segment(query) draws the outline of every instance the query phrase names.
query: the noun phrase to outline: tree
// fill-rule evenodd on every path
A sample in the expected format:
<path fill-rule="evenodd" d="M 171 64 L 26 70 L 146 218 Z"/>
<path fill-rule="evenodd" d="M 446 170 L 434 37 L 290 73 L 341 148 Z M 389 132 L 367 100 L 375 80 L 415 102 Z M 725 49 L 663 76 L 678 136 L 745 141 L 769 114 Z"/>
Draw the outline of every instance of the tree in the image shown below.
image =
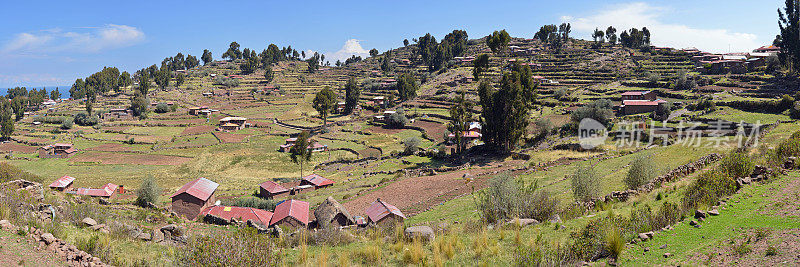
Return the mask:
<path fill-rule="evenodd" d="M 376 57 L 379 53 L 380 52 L 376 49 L 374 48 L 369 51 L 369 55 L 372 57 Z"/>
<path fill-rule="evenodd" d="M 493 53 L 497 54 L 504 51 L 511 39 L 510 35 L 504 30 L 499 31 L 494 31 L 491 35 L 487 37 L 486 42 L 487 46 L 491 49 Z"/>
<path fill-rule="evenodd" d="M 419 38 L 417 45 L 416 53 L 420 55 L 422 60 L 425 64 L 430 66 L 433 59 L 435 55 L 438 44 L 435 37 L 428 33 L 426 35 Z"/>
<path fill-rule="evenodd" d="M 204 65 L 208 65 L 207 64 L 212 62 L 213 60 L 212 52 L 207 49 L 205 49 L 201 57 L 202 60 Z"/>
<path fill-rule="evenodd" d="M 553 24 L 549 24 L 551 25 L 544 25 L 540 27 L 539 32 L 538 30 L 536 34 L 535 32 L 534 38 L 538 39 L 544 43 L 551 43 L 556 39 L 556 35 L 555 35 L 558 30 L 557 26 Z"/>
<path fill-rule="evenodd" d="M 50 99 L 55 100 L 57 100 L 61 98 L 61 94 L 58 87 L 56 89 L 50 92 Z"/>
<path fill-rule="evenodd" d="M 676 89 L 683 90 L 690 90 L 694 89 L 697 85 L 694 79 L 687 74 L 689 73 L 685 70 L 680 70 L 677 75 L 677 77 L 675 81 L 674 80 L 675 87 Z"/>
<path fill-rule="evenodd" d="M 139 93 L 145 96 L 148 94 L 150 86 L 150 81 L 148 76 L 146 75 L 144 75 L 139 78 L 139 84 L 137 90 Z"/>
<path fill-rule="evenodd" d="M 613 117 L 613 106 L 610 100 L 606 99 L 598 99 L 593 102 L 579 108 L 574 111 L 571 115 L 571 119 L 573 123 L 578 124 L 584 119 L 587 118 L 595 120 L 604 125 L 607 126 Z"/>
<path fill-rule="evenodd" d="M 559 32 L 563 41 L 563 42 L 567 42 L 569 38 L 569 35 L 571 31 L 571 27 L 570 23 L 562 23 L 559 27 Z"/>
<path fill-rule="evenodd" d="M 157 113 L 166 113 L 170 111 L 170 110 L 169 106 L 165 103 L 158 103 L 156 106 L 154 111 Z"/>
<path fill-rule="evenodd" d="M 391 54 L 391 50 L 385 52 L 383 58 L 381 59 L 381 63 L 380 67 L 381 69 L 384 73 L 388 73 L 392 69 L 391 60 L 392 55 Z"/>
<path fill-rule="evenodd" d="M 599 45 L 599 44 L 604 42 L 604 32 L 596 28 L 592 36 L 593 38 L 595 43 Z"/>
<path fill-rule="evenodd" d="M 250 54 L 240 66 L 241 71 L 245 74 L 249 74 L 254 72 L 258 68 L 259 60 L 258 56 L 256 55 L 254 51 L 249 53 Z"/>
<path fill-rule="evenodd" d="M 652 155 L 637 155 L 631 164 L 627 174 L 623 181 L 628 189 L 637 189 L 642 186 L 653 180 L 657 175 L 657 166 L 652 157 Z"/>
<path fill-rule="evenodd" d="M 404 154 L 408 155 L 412 155 L 417 152 L 421 143 L 421 142 L 420 138 L 416 137 L 411 137 L 403 140 L 402 143 L 404 146 Z"/>
<path fill-rule="evenodd" d="M 405 127 L 405 125 L 409 123 L 409 121 L 407 117 L 406 117 L 403 109 L 397 109 L 394 113 L 390 114 L 387 119 L 387 125 L 391 128 L 397 129 L 401 129 Z"/>
<path fill-rule="evenodd" d="M 408 39 L 404 39 L 403 42 L 404 47 L 406 47 L 410 44 L 409 43 Z"/>
<path fill-rule="evenodd" d="M 780 31 L 780 36 L 779 45 L 780 49 L 779 58 L 783 65 L 792 72 L 796 72 L 800 67 L 800 0 L 786 0 L 784 10 L 782 11 L 778 8 L 778 14 L 779 16 L 778 23 Z"/>
<path fill-rule="evenodd" d="M 310 144 L 310 137 L 308 131 L 302 131 L 297 138 L 294 145 L 290 148 L 289 152 L 291 160 L 296 164 L 300 164 L 301 179 L 303 176 L 303 166 L 304 162 L 310 162 L 312 155 L 312 150 L 308 149 L 308 147 Z"/>
<path fill-rule="evenodd" d="M 121 73 L 118 79 L 118 87 L 127 87 L 132 85 L 133 83 L 131 76 L 127 71 L 125 71 Z"/>
<path fill-rule="evenodd" d="M 181 70 L 185 69 L 185 59 L 183 54 L 179 52 L 176 55 L 173 59 L 172 64 L 173 68 L 172 66 L 171 70 Z"/>
<path fill-rule="evenodd" d="M 304 60 L 306 58 L 306 54 L 305 51 L 301 51 L 301 55 Z"/>
<path fill-rule="evenodd" d="M 329 114 L 333 111 L 336 106 L 336 95 L 334 91 L 330 89 L 330 87 L 326 86 L 319 92 L 318 92 L 313 100 L 313 105 L 314 109 L 318 112 L 323 119 L 323 128 L 327 127 L 327 118 Z"/>
<path fill-rule="evenodd" d="M 361 94 L 361 89 L 358 85 L 357 81 L 354 77 L 350 77 L 347 81 L 344 88 L 345 92 L 345 106 L 344 110 L 345 114 L 351 114 L 358 104 L 359 99 Z"/>
<path fill-rule="evenodd" d="M 8 99 L 0 97 L 0 135 L 3 140 L 9 140 L 14 131 L 14 120 L 12 119 L 13 111 L 10 103 Z"/>
<path fill-rule="evenodd" d="M 163 69 L 156 73 L 155 80 L 156 84 L 163 90 L 167 88 L 169 85 L 171 78 L 171 76 L 170 71 Z"/>
<path fill-rule="evenodd" d="M 271 66 L 269 65 L 268 65 L 264 67 L 265 71 L 264 76 L 266 83 L 270 83 L 274 78 L 274 74 Z"/>
<path fill-rule="evenodd" d="M 611 45 L 615 45 L 617 41 L 616 28 L 612 27 L 614 26 L 609 26 L 606 30 L 605 35 L 606 33 L 606 38 Z"/>
<path fill-rule="evenodd" d="M 482 76 L 482 74 L 489 70 L 489 55 L 485 54 L 481 54 L 476 57 L 473 61 L 473 74 L 475 81 L 479 80 Z"/>
<path fill-rule="evenodd" d="M 452 106 L 449 111 L 451 119 L 447 129 L 455 135 L 458 154 L 461 153 L 466 149 L 466 143 L 463 135 L 469 130 L 469 125 L 473 120 L 472 108 L 473 106 L 472 102 L 466 99 L 465 95 L 465 91 L 461 91 L 460 96 L 456 100 L 456 105 Z"/>
<path fill-rule="evenodd" d="M 417 93 L 417 90 L 419 86 L 415 77 L 409 73 L 405 73 L 397 78 L 397 83 L 396 85 L 400 99 L 403 101 L 409 100 L 415 98 Z"/>
<path fill-rule="evenodd" d="M 489 146 L 502 152 L 507 152 L 514 148 L 524 134 L 528 124 L 528 112 L 532 107 L 536 96 L 535 89 L 536 85 L 532 78 L 530 67 L 515 64 L 510 72 L 503 74 L 499 90 L 493 89 L 486 80 L 482 81 L 478 88 L 482 113 L 482 121 L 483 139 Z"/>
<path fill-rule="evenodd" d="M 176 78 L 176 87 L 178 87 L 182 86 L 185 82 L 186 77 L 185 76 L 184 74 L 177 74 L 175 80 Z"/>
<path fill-rule="evenodd" d="M 16 97 L 10 100 L 13 112 L 15 116 L 15 121 L 17 121 L 21 120 L 24 116 L 26 105 L 26 100 L 21 97 Z"/>
<path fill-rule="evenodd" d="M 648 27 L 643 27 L 641 33 L 642 31 L 642 45 L 647 46 L 648 46 L 651 44 L 650 39 L 650 31 L 646 28 Z"/>
<path fill-rule="evenodd" d="M 148 105 L 149 107 L 149 102 L 146 97 L 139 92 L 136 92 L 132 98 L 131 99 L 131 109 L 133 113 L 134 116 L 142 117 L 146 114 L 147 110 Z"/>
<path fill-rule="evenodd" d="M 222 56 L 222 58 L 226 58 L 232 60 L 234 60 L 242 58 L 242 52 L 239 50 L 240 46 L 237 42 L 234 42 L 230 43 L 229 48 Z"/>
<path fill-rule="evenodd" d="M 316 51 L 313 56 L 312 56 L 308 59 L 306 61 L 308 65 L 308 71 L 309 73 L 313 73 L 320 68 L 321 57 Z"/>
<path fill-rule="evenodd" d="M 187 55 L 185 62 L 185 68 L 187 69 L 191 69 L 198 66 L 199 65 L 199 61 L 196 57 L 191 55 Z"/>

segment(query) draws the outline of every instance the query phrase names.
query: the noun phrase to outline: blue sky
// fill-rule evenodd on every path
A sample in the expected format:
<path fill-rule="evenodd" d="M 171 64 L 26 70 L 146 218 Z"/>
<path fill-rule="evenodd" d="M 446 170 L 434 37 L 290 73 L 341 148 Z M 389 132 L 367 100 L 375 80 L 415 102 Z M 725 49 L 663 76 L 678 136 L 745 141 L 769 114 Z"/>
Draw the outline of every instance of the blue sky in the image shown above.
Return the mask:
<path fill-rule="evenodd" d="M 302 50 L 320 51 L 328 59 L 345 58 L 352 54 L 363 54 L 372 47 L 382 51 L 402 45 L 402 40 L 417 37 L 429 32 L 439 38 L 454 29 L 465 29 L 471 38 L 478 38 L 498 29 L 507 29 L 512 36 L 531 38 L 542 24 L 569 22 L 573 23 L 573 36 L 588 39 L 592 30 L 613 25 L 621 32 L 624 28 L 647 26 L 652 32 L 654 45 L 681 47 L 695 46 L 701 49 L 715 52 L 746 51 L 771 42 L 777 32 L 777 10 L 784 2 L 779 0 L 757 1 L 730 0 L 726 1 L 482 1 L 162 1 L 10 1 L 4 4 L 3 21 L 0 30 L 0 87 L 69 85 L 77 78 L 84 77 L 106 66 L 114 66 L 130 72 L 160 62 L 164 58 L 180 52 L 199 57 L 204 49 L 210 49 L 218 59 L 232 40 L 246 47 L 260 51 L 270 43 Z"/>

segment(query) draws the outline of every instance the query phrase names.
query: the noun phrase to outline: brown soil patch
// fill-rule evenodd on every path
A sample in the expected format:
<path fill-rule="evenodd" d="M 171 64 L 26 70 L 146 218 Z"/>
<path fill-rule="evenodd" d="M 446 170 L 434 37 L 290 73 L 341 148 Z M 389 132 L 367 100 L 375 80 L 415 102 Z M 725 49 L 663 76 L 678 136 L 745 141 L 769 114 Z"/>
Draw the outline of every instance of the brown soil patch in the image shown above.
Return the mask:
<path fill-rule="evenodd" d="M 733 248 L 734 245 L 726 242 L 721 246 L 716 248 L 708 254 L 697 254 L 690 258 L 690 262 L 699 262 L 709 266 L 800 266 L 800 247 L 800 229 L 792 229 L 773 232 L 766 237 L 760 239 L 755 235 L 755 230 L 751 230 L 743 236 L 733 241 L 737 244 L 750 240 L 748 246 L 751 250 L 750 252 L 740 255 L 735 252 Z M 776 255 L 766 256 L 766 251 L 770 246 L 775 248 L 777 252 Z"/>
<path fill-rule="evenodd" d="M 129 148 L 122 145 L 123 144 L 111 143 L 107 143 L 88 149 L 89 150 L 93 151 L 114 152 L 125 152 L 136 151 Z"/>
<path fill-rule="evenodd" d="M 396 129 L 384 128 L 381 126 L 372 126 L 366 129 L 366 131 L 373 133 L 377 133 L 391 135 L 396 134 L 402 131 L 407 130 L 405 129 Z"/>
<path fill-rule="evenodd" d="M 28 153 L 32 153 L 36 152 L 38 148 L 33 146 L 29 146 L 15 143 L 2 143 L 4 144 L 0 144 L 0 152 L 9 152 L 9 151 L 13 152 Z"/>
<path fill-rule="evenodd" d="M 406 177 L 344 203 L 345 207 L 353 214 L 363 215 L 364 210 L 374 201 L 379 198 L 397 207 L 407 216 L 412 216 L 424 211 L 433 206 L 472 192 L 473 187 L 477 190 L 483 188 L 486 182 L 494 173 L 508 170 L 515 166 L 509 162 L 493 163 L 487 168 L 457 171 L 430 176 L 416 177 Z M 474 176 L 472 182 L 466 183 L 463 177 L 466 173 Z"/>
<path fill-rule="evenodd" d="M 800 216 L 800 178 L 796 178 L 790 180 L 779 189 L 774 189 L 780 191 L 774 193 L 774 196 L 766 207 L 760 210 L 759 213 L 763 215 L 769 215 L 785 217 L 786 216 Z"/>
<path fill-rule="evenodd" d="M 145 165 L 180 165 L 191 160 L 191 158 L 179 157 L 175 156 L 159 155 L 133 154 L 114 153 L 96 152 L 83 152 L 69 159 L 70 162 L 99 162 L 103 164 L 122 164 Z"/>
<path fill-rule="evenodd" d="M 247 137 L 251 135 L 243 134 L 234 134 L 223 132 L 215 132 L 214 134 L 219 138 L 222 143 L 240 143 Z"/>
<path fill-rule="evenodd" d="M 444 124 L 426 121 L 419 120 L 415 120 L 415 122 L 410 125 L 414 126 L 419 127 L 424 129 L 428 137 L 432 138 L 438 142 L 444 141 L 444 134 L 446 127 Z"/>
<path fill-rule="evenodd" d="M 379 150 L 372 148 L 368 148 L 363 150 L 358 151 L 360 157 L 378 157 L 382 154 L 381 153 Z"/>
<path fill-rule="evenodd" d="M 110 126 L 108 127 L 103 127 L 102 129 L 107 131 L 116 132 L 123 132 L 131 128 L 132 127 L 124 126 Z"/>
<path fill-rule="evenodd" d="M 0 238 L 0 243 L 2 243 L 2 249 L 0 249 L 0 266 L 63 266 L 66 264 L 57 258 L 55 253 L 49 251 L 42 248 L 36 248 L 36 245 L 30 243 L 23 237 L 16 235 L 16 233 L 10 233 L 3 230 L 4 232 Z"/>
<path fill-rule="evenodd" d="M 206 133 L 212 132 L 215 128 L 214 126 L 210 125 L 201 125 L 199 126 L 195 126 L 186 128 L 181 134 L 182 135 L 192 135 Z"/>

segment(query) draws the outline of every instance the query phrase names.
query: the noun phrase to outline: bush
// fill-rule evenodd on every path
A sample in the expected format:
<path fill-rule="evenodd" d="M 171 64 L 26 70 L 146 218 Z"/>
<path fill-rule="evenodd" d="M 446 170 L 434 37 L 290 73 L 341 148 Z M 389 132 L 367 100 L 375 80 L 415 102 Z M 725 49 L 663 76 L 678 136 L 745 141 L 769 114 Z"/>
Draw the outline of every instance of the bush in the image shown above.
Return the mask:
<path fill-rule="evenodd" d="M 601 191 L 600 185 L 601 183 L 600 178 L 596 173 L 593 166 L 590 164 L 585 164 L 587 165 L 579 166 L 578 168 L 571 178 L 571 184 L 574 197 L 577 201 L 582 201 L 587 202 L 600 195 Z"/>
<path fill-rule="evenodd" d="M 82 126 L 91 126 L 95 125 L 99 123 L 99 119 L 97 116 L 88 114 L 88 113 L 81 111 L 83 112 L 80 112 L 74 116 L 74 123 L 75 123 Z"/>
<path fill-rule="evenodd" d="M 593 119 L 599 122 L 604 125 L 608 126 L 609 121 L 614 117 L 612 108 L 613 106 L 610 100 L 606 99 L 599 99 L 585 106 L 579 108 L 574 111 L 571 115 L 571 120 L 575 123 L 580 123 L 584 118 L 588 118 Z"/>
<path fill-rule="evenodd" d="M 689 77 L 689 76 L 686 70 L 681 70 L 678 74 L 678 76 L 675 81 L 675 88 L 679 90 L 690 90 L 694 89 L 697 85 L 694 79 L 695 78 Z"/>
<path fill-rule="evenodd" d="M 160 195 L 161 190 L 153 177 L 146 177 L 143 181 L 138 190 L 136 191 L 137 195 L 137 199 L 135 200 L 135 204 L 142 207 L 147 207 L 149 202 L 150 203 L 156 204 Z"/>
<path fill-rule="evenodd" d="M 278 257 L 273 252 L 273 245 L 271 239 L 268 235 L 259 235 L 254 228 L 239 228 L 235 232 L 219 231 L 215 231 L 206 235 L 195 235 L 185 246 L 180 249 L 176 250 L 178 265 L 193 266 L 278 266 Z"/>
<path fill-rule="evenodd" d="M 637 155 L 631 164 L 627 174 L 624 181 L 628 189 L 637 189 L 643 185 L 648 183 L 654 179 L 657 175 L 657 168 L 655 163 L 652 158 L 652 155 Z"/>
<path fill-rule="evenodd" d="M 73 119 L 71 118 L 67 118 L 69 119 L 64 119 L 60 126 L 60 128 L 64 130 L 68 130 L 73 128 Z"/>
<path fill-rule="evenodd" d="M 734 193 L 738 190 L 738 185 L 734 179 L 717 170 L 705 172 L 699 175 L 698 179 L 691 183 L 687 189 L 682 201 L 682 203 L 684 210 L 689 211 L 695 209 L 700 205 L 713 206 L 721 197 L 730 195 Z"/>
<path fill-rule="evenodd" d="M 800 156 L 800 138 L 795 138 L 793 133 L 792 138 L 791 138 L 780 143 L 774 151 L 772 160 L 774 164 L 781 164 L 790 157 L 795 157 Z"/>
<path fill-rule="evenodd" d="M 621 231 L 617 227 L 612 227 L 611 231 L 609 231 L 606 237 L 605 247 L 607 251 L 611 252 L 611 257 L 616 260 L 619 259 L 619 256 L 622 252 L 625 246 L 626 242 L 622 235 Z"/>
<path fill-rule="evenodd" d="M 483 191 L 478 196 L 478 208 L 484 221 L 490 223 L 495 223 L 517 217 L 522 218 L 531 218 L 541 221 L 546 221 L 553 217 L 557 212 L 558 200 L 548 192 L 538 188 L 536 184 L 526 186 L 507 173 L 503 173 L 492 178 L 489 182 L 489 187 Z"/>
<path fill-rule="evenodd" d="M 725 175 L 733 179 L 742 177 L 746 177 L 750 175 L 753 171 L 755 167 L 755 163 L 752 158 L 748 155 L 742 152 L 733 152 L 722 158 L 719 168 L 721 172 Z"/>
<path fill-rule="evenodd" d="M 398 129 L 402 129 L 403 128 L 409 123 L 409 119 L 405 116 L 403 110 L 398 109 L 395 113 L 389 115 L 387 119 L 387 125 L 392 128 Z"/>
<path fill-rule="evenodd" d="M 404 153 L 407 155 L 412 155 L 417 152 L 421 143 L 421 139 L 417 137 L 411 137 L 401 141 L 404 146 Z"/>
<path fill-rule="evenodd" d="M 158 113 L 166 113 L 170 111 L 170 107 L 165 103 L 160 103 L 156 105 L 155 112 Z"/>

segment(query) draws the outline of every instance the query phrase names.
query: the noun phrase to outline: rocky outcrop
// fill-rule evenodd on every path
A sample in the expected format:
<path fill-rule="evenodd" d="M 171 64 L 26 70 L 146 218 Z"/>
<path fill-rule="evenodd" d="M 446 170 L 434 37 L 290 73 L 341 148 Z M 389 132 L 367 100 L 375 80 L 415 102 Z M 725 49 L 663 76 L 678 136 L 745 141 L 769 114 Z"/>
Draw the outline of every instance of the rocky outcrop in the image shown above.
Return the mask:
<path fill-rule="evenodd" d="M 435 234 L 432 228 L 428 226 L 412 226 L 414 227 L 409 227 L 405 229 L 404 233 L 406 237 L 406 238 L 411 239 L 418 238 L 423 239 L 427 241 L 433 241 L 435 238 Z"/>
<path fill-rule="evenodd" d="M 74 245 L 69 244 L 63 240 L 58 238 L 51 234 L 31 226 L 18 227 L 5 220 L 0 221 L 0 226 L 4 230 L 17 233 L 20 229 L 28 233 L 28 237 L 39 244 L 39 248 L 54 252 L 60 258 L 65 261 L 67 266 L 112 266 L 102 262 L 101 258 L 95 257 L 88 253 L 80 250 Z"/>

